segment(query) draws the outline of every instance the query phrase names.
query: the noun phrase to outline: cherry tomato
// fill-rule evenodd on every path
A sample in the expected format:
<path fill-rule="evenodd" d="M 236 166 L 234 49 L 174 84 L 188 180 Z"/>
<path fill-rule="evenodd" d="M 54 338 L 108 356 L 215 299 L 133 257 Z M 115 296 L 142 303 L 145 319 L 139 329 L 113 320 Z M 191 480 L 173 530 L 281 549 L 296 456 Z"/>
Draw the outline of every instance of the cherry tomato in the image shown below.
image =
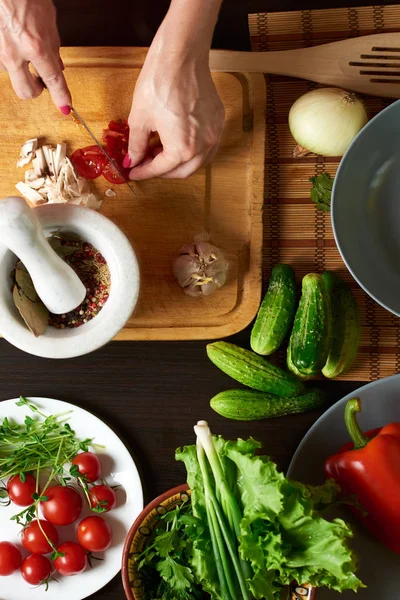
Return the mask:
<path fill-rule="evenodd" d="M 112 531 L 110 526 L 101 516 L 89 516 L 81 521 L 78 526 L 77 533 L 77 539 L 81 546 L 90 552 L 101 552 L 106 550 L 110 547 L 112 539 Z"/>
<path fill-rule="evenodd" d="M 75 456 L 72 462 L 72 464 L 77 466 L 80 474 L 83 478 L 84 476 L 87 482 L 95 482 L 101 478 L 101 464 L 99 459 L 96 454 L 89 452 L 84 452 Z"/>
<path fill-rule="evenodd" d="M 86 179 L 95 179 L 101 175 L 107 162 L 106 158 L 98 146 L 93 145 L 75 151 L 71 157 L 71 161 L 78 175 Z"/>
<path fill-rule="evenodd" d="M 89 491 L 90 503 L 92 508 L 99 508 L 104 509 L 104 512 L 108 512 L 113 509 L 114 509 L 117 503 L 117 499 L 115 491 L 111 488 L 105 485 L 97 485 L 92 487 Z"/>
<path fill-rule="evenodd" d="M 40 503 L 43 515 L 46 520 L 55 525 L 63 526 L 70 525 L 79 518 L 82 510 L 82 499 L 78 492 L 77 492 L 72 488 L 59 485 L 50 487 L 46 491 L 47 500 Z"/>
<path fill-rule="evenodd" d="M 44 556 L 37 554 L 31 554 L 23 560 L 21 567 L 21 572 L 22 576 L 27 583 L 37 586 L 46 581 L 50 576 L 53 570 L 51 562 Z"/>
<path fill-rule="evenodd" d="M 123 179 L 119 173 L 111 163 L 108 163 L 105 167 L 102 174 L 110 183 L 115 184 L 122 184 L 129 180 L 129 176 L 130 170 L 122 167 L 122 162 L 114 157 L 112 157 L 119 168 L 124 177 Z"/>
<path fill-rule="evenodd" d="M 54 565 L 56 569 L 61 575 L 68 576 L 76 575 L 82 573 L 86 568 L 88 564 L 87 551 L 75 542 L 67 542 L 59 545 L 58 551 L 64 555 L 56 558 L 54 562 Z"/>
<path fill-rule="evenodd" d="M 29 473 L 25 475 L 25 482 L 21 481 L 20 476 L 16 475 L 10 478 L 7 485 L 7 489 L 9 497 L 13 503 L 19 506 L 30 506 L 34 501 L 32 496 L 36 491 L 36 479 Z"/>
<path fill-rule="evenodd" d="M 9 542 L 5 541 L 0 543 L 0 576 L 8 576 L 12 574 L 19 569 L 22 559 L 21 554 L 18 548 L 13 544 Z"/>
<path fill-rule="evenodd" d="M 21 538 L 22 544 L 26 550 L 33 554 L 45 554 L 49 553 L 53 550 L 40 528 L 37 520 L 33 520 L 28 526 L 23 529 Z M 41 519 L 40 524 L 45 533 L 54 546 L 57 546 L 58 542 L 58 533 L 54 526 L 48 521 Z"/>

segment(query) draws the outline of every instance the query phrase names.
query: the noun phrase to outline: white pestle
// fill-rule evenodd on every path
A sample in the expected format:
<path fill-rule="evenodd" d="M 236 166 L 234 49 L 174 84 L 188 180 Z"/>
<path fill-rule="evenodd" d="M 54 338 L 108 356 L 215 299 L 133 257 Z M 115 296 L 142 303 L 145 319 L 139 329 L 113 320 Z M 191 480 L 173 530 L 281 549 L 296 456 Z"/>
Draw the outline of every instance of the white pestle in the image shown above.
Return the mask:
<path fill-rule="evenodd" d="M 21 197 L 12 196 L 0 201 L 0 243 L 7 247 L 22 261 L 30 275 L 38 295 L 49 311 L 55 314 L 64 314 L 74 309 L 82 303 L 86 294 L 86 288 L 71 267 L 63 261 L 51 247 L 47 241 L 39 221 L 34 212 Z"/>

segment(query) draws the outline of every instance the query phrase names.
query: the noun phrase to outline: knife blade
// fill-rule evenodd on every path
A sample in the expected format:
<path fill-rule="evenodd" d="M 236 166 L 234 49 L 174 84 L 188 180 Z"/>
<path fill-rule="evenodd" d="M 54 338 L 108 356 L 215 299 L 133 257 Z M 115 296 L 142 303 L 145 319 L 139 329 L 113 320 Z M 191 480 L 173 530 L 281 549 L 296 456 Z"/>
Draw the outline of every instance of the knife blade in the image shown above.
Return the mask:
<path fill-rule="evenodd" d="M 109 155 L 102 144 L 98 140 L 79 113 L 72 106 L 71 111 L 74 116 L 80 123 L 84 128 L 89 135 L 105 156 L 107 160 L 113 167 L 128 186 L 132 193 L 136 196 L 136 192 L 133 186 L 125 177 L 122 173 L 121 170 L 113 159 Z"/>

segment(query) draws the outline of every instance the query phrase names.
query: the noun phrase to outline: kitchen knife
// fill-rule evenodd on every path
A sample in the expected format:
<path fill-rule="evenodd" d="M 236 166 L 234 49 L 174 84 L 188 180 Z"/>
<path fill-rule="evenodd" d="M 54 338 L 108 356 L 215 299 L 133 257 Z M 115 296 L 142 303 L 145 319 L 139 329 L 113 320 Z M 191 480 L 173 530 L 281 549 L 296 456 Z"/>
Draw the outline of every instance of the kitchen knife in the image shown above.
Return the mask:
<path fill-rule="evenodd" d="M 121 170 L 113 159 L 109 155 L 102 144 L 98 140 L 92 132 L 86 123 L 76 110 L 72 106 L 71 111 L 75 118 L 77 119 L 87 132 L 95 143 L 103 153 L 107 160 L 114 168 L 120 176 L 125 182 L 128 186 L 133 194 L 136 195 L 136 192 L 133 186 L 125 177 L 122 173 Z"/>

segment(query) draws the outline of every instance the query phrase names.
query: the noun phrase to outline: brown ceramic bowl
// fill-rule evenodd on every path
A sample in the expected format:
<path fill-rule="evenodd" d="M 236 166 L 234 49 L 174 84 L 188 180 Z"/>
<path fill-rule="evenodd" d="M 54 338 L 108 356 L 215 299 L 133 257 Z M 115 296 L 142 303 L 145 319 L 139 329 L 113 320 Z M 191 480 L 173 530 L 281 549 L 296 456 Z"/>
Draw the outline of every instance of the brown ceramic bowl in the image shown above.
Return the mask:
<path fill-rule="evenodd" d="M 134 523 L 129 532 L 124 546 L 122 568 L 122 576 L 125 593 L 128 600 L 143 600 L 144 589 L 142 580 L 136 566 L 135 559 L 145 548 L 161 516 L 174 509 L 190 498 L 190 491 L 187 485 L 183 484 L 168 491 L 158 497 L 145 507 Z M 290 588 L 289 600 L 315 600 L 316 590 L 309 585 L 303 586 L 292 584 Z"/>

